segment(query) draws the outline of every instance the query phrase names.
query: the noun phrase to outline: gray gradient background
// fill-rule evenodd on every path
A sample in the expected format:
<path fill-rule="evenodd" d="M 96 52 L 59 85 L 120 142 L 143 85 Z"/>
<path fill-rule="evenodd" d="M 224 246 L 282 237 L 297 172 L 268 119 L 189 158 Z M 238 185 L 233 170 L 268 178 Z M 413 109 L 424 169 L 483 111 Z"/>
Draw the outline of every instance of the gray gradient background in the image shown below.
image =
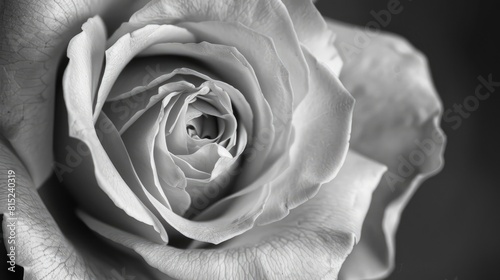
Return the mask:
<path fill-rule="evenodd" d="M 425 182 L 417 192 L 403 213 L 396 244 L 396 269 L 388 279 L 395 280 L 453 280 L 500 279 L 500 234 L 499 217 L 500 212 L 499 153 L 500 136 L 498 123 L 500 86 L 487 100 L 481 101 L 478 109 L 462 122 L 459 128 L 453 129 L 454 122 L 441 122 L 448 139 L 444 169 L 436 176 Z M 443 102 L 445 110 L 462 103 L 467 96 L 472 95 L 478 83 L 477 77 L 492 74 L 494 81 L 500 81 L 500 24 L 497 18 L 500 9 L 494 6 L 494 1 L 446 1 L 401 0 L 402 12 L 393 16 L 389 24 L 382 29 L 402 35 L 427 56 L 436 88 Z M 389 0 L 318 0 L 317 6 L 324 16 L 363 26 L 374 19 L 370 12 L 385 9 Z"/>

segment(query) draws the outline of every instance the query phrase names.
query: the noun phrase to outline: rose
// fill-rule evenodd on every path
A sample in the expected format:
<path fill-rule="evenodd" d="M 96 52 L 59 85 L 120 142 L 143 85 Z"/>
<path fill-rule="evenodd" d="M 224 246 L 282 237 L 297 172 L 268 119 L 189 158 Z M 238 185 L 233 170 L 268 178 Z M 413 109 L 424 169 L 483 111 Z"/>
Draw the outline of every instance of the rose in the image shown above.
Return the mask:
<path fill-rule="evenodd" d="M 102 234 L 103 224 L 164 244 L 174 232 L 167 233 L 163 226 L 171 226 L 182 235 L 195 240 L 217 244 L 239 235 L 259 224 L 263 225 L 282 219 L 293 209 L 315 194 L 320 186 L 335 176 L 345 156 L 350 128 L 353 99 L 328 69 L 318 63 L 306 47 L 301 47 L 285 7 L 262 1 L 248 4 L 215 1 L 202 4 L 191 11 L 176 6 L 175 2 L 151 2 L 136 13 L 112 35 L 105 48 L 105 27 L 99 17 L 92 18 L 83 25 L 83 32 L 73 38 L 68 47 L 69 62 L 63 77 L 63 90 L 68 113 L 69 135 L 84 142 L 91 153 L 75 171 L 59 172 L 69 178 L 67 184 L 83 209 L 80 215 L 89 227 Z M 154 63 L 165 68 L 152 76 L 145 84 L 141 71 Z M 316 49 L 332 35 L 326 31 L 316 38 L 304 33 L 302 41 L 317 41 Z M 339 60 L 334 48 L 325 46 L 322 56 L 331 55 L 330 62 L 335 69 Z M 207 14 L 205 5 L 221 5 L 221 9 Z M 217 202 L 206 209 L 207 199 Z M 266 10 L 270 16 L 257 19 Z M 89 180 L 95 172 L 96 184 Z M 188 218 L 200 211 L 195 220 Z M 328 126 L 327 133 L 318 126 Z M 63 161 L 68 155 L 59 157 Z"/>
<path fill-rule="evenodd" d="M 338 175 L 332 180 L 343 160 L 335 160 L 335 155 L 342 155 L 347 147 L 342 138 L 349 131 L 333 121 L 347 121 L 351 118 L 332 119 L 338 101 L 329 99 L 346 93 L 335 77 L 323 64 L 313 62 L 317 59 L 324 61 L 335 53 L 327 28 L 313 7 L 306 2 L 286 2 L 286 9 L 277 2 L 272 1 L 266 4 L 276 9 L 278 15 L 285 15 L 285 21 L 263 18 L 247 20 L 246 24 L 268 23 L 266 27 L 289 28 L 308 49 L 295 48 L 307 59 L 310 72 L 310 90 L 293 112 L 315 116 L 331 123 L 300 125 L 304 118 L 295 117 L 295 146 L 284 148 L 291 151 L 289 173 L 300 178 L 290 183 L 306 182 L 302 193 L 292 193 L 296 198 L 288 201 L 287 193 L 270 194 L 270 206 L 286 205 L 291 208 L 299 206 L 283 219 L 265 226 L 255 227 L 245 233 L 246 227 L 225 237 L 240 234 L 221 246 L 203 251 L 178 249 L 153 243 L 153 238 L 138 238 L 139 232 L 134 235 L 114 229 L 83 214 L 89 226 L 110 239 L 134 249 L 153 267 L 176 278 L 199 278 L 236 277 L 251 274 L 258 278 L 274 278 L 335 277 L 343 261 L 361 235 L 361 228 L 366 211 L 368 217 L 363 228 L 363 236 L 342 269 L 341 276 L 347 279 L 387 273 L 392 265 L 393 231 L 402 207 L 421 179 L 439 168 L 443 141 L 436 122 L 440 115 L 440 107 L 428 78 L 421 56 L 399 39 L 384 35 L 369 34 L 372 42 L 354 57 L 344 57 L 345 65 L 340 78 L 358 101 L 354 112 L 351 149 L 364 155 L 350 151 Z M 19 191 L 25 198 L 25 204 L 19 205 L 20 228 L 29 228 L 38 238 L 29 238 L 20 230 L 18 251 L 19 263 L 25 266 L 27 275 L 35 277 L 63 278 L 64 273 L 94 277 L 113 276 L 113 270 L 106 268 L 103 262 L 91 262 L 97 255 L 81 249 L 77 254 L 69 254 L 71 247 L 60 233 L 35 192 L 28 187 L 30 174 L 39 183 L 41 163 L 36 160 L 47 159 L 40 152 L 28 157 L 26 151 L 44 143 L 18 139 L 29 139 L 38 132 L 33 128 L 34 120 L 44 122 L 44 114 L 50 115 L 50 106 L 46 107 L 42 103 L 37 110 L 21 113 L 20 124 L 31 125 L 31 129 L 16 131 L 10 122 L 2 122 L 2 130 L 5 136 L 2 156 L 11 161 L 19 171 Z M 329 28 L 337 35 L 336 44 L 342 51 L 342 43 L 354 44 L 361 31 L 330 22 Z M 40 61 L 44 52 L 53 58 L 57 53 L 56 48 L 37 52 L 23 52 L 9 44 L 8 49 L 11 61 L 31 53 L 29 60 Z M 15 99 L 13 83 L 9 83 L 6 91 L 7 109 L 30 102 Z M 248 16 L 238 10 L 251 11 L 253 2 L 234 6 L 227 14 Z M 33 96 L 38 92 L 21 76 L 16 80 L 26 92 L 25 96 Z M 73 266 L 60 265 L 56 270 L 45 267 L 45 263 L 61 263 L 61 257 Z M 287 214 L 287 208 L 273 207 L 276 220 Z M 22 64 L 7 64 L 7 74 L 13 74 Z M 11 150 L 19 154 L 30 171 L 29 176 Z M 91 88 L 91 83 L 75 80 L 79 85 L 78 89 Z M 391 75 L 395 65 L 401 69 L 396 81 Z M 180 14 L 194 10 L 201 7 L 180 7 Z M 297 74 L 298 80 L 292 79 L 299 87 L 305 75 Z M 381 261 L 366 261 L 367 256 L 378 256 Z M 53 25 L 63 28 L 57 20 L 46 30 L 56 30 Z M 6 8 L 9 12 L 18 5 L 9 2 Z M 330 150 L 324 148 L 323 143 L 337 144 Z M 372 202 L 368 212 L 371 193 L 378 183 Z M 388 165 L 389 171 L 381 178 L 384 168 L 382 164 Z M 96 11 L 86 11 L 82 17 L 92 16 Z M 309 160 L 303 170 L 299 159 Z M 34 73 L 41 73 L 45 68 L 36 66 Z M 397 110 L 390 110 L 389 104 L 399 104 Z M 161 17 L 165 16 L 165 11 L 155 9 Z M 4 80 L 12 81 L 12 76 L 1 76 Z M 205 9 L 217 13 L 225 9 Z M 72 60 L 82 59 L 83 55 L 75 55 Z M 340 134 L 340 140 L 327 139 Z M 164 259 L 174 259 L 173 263 L 165 263 Z M 14 146 L 8 149 L 7 138 Z M 50 38 L 50 31 L 41 35 Z M 314 196 L 322 182 L 320 193 Z M 297 149 L 298 142 L 305 149 Z M 261 170 L 256 170 L 257 176 L 262 175 Z M 387 249 L 377 245 L 386 243 Z M 51 242 L 40 242 L 48 237 Z M 20 30 L 14 28 L 10 35 Z M 396 94 L 406 93 L 402 98 Z M 312 196 L 304 205 L 298 206 Z M 99 5 L 88 5 L 97 9 Z M 284 59 L 283 64 L 292 62 Z"/>

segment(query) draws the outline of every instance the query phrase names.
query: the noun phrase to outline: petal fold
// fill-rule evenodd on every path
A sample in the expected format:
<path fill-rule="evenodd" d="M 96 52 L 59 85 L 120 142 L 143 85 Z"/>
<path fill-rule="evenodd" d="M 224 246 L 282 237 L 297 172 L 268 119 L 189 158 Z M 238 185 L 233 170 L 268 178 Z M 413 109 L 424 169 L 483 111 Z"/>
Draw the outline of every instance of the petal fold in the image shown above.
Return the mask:
<path fill-rule="evenodd" d="M 92 118 L 92 98 L 93 72 L 94 68 L 92 64 L 93 60 L 90 51 L 92 49 L 89 45 L 98 44 L 94 41 L 104 40 L 103 33 L 88 33 L 91 28 L 84 28 L 83 32 L 73 38 L 68 47 L 68 58 L 70 59 L 63 78 L 63 85 L 64 97 L 68 113 L 69 135 L 82 141 L 88 146 L 93 160 L 95 176 L 100 187 L 109 197 L 117 207 L 122 209 L 131 217 L 145 224 L 153 227 L 162 237 L 165 241 L 167 239 L 165 230 L 157 218 L 152 214 L 129 188 L 114 166 L 99 140 Z M 104 25 L 102 21 L 98 16 L 87 21 L 86 25 L 104 30 Z M 99 130 L 107 130 L 106 125 Z M 68 186 L 78 188 L 78 186 Z M 100 34 L 102 37 L 96 37 Z"/>
<path fill-rule="evenodd" d="M 334 44 L 335 35 L 328 26 L 321 14 L 310 0 L 282 0 L 290 14 L 293 24 L 299 40 L 306 47 L 321 61 L 326 64 L 333 73 L 337 76 L 339 76 L 343 63 L 341 58 Z"/>
<path fill-rule="evenodd" d="M 286 8 L 280 0 L 217 0 L 197 1 L 196 4 L 185 2 L 181 0 L 167 1 L 157 0 L 151 2 L 132 16 L 130 20 L 131 24 L 139 25 L 153 24 L 177 24 L 183 22 L 221 21 L 226 22 L 237 22 L 268 37 L 273 39 L 280 57 L 284 62 L 290 64 L 286 66 L 290 72 L 293 91 L 300 96 L 304 95 L 308 92 L 307 65 L 300 49 L 300 45 L 295 32 L 293 28 L 293 24 Z M 301 101 L 297 100 L 296 104 Z"/>
<path fill-rule="evenodd" d="M 362 222 L 370 201 L 371 193 L 378 183 L 386 167 L 352 152 L 347 155 L 346 162 L 336 178 L 322 187 L 319 194 L 294 210 L 284 220 L 265 226 L 259 226 L 212 249 L 178 249 L 168 246 L 159 246 L 148 241 L 120 231 L 91 219 L 87 219 L 87 224 L 102 235 L 135 251 L 153 267 L 170 276 L 180 279 L 320 279 L 336 279 L 343 262 L 353 247 Z"/>
<path fill-rule="evenodd" d="M 290 151 L 290 166 L 275 180 L 271 182 L 271 195 L 267 206 L 263 214 L 258 218 L 258 224 L 265 224 L 282 219 L 293 209 L 316 195 L 321 185 L 333 179 L 342 165 L 348 150 L 354 100 L 336 77 L 304 47 L 304 51 L 310 70 L 311 85 L 309 93 L 294 113 L 293 120 L 295 131 L 295 138 Z"/>
<path fill-rule="evenodd" d="M 340 78 L 343 83 L 356 99 L 351 140 L 351 148 L 362 154 L 388 166 L 388 171 L 374 193 L 373 200 L 363 227 L 362 238 L 346 262 L 341 273 L 343 279 L 369 279 L 382 278 L 388 275 L 394 267 L 394 238 L 401 213 L 411 197 L 423 180 L 439 171 L 443 163 L 442 157 L 445 143 L 445 138 L 438 124 L 441 118 L 442 106 L 433 84 L 425 57 L 406 41 L 397 36 L 384 33 L 366 33 L 362 29 L 341 24 L 330 20 L 328 25 L 337 35 L 336 43 L 345 63 Z M 367 44 L 362 46 L 356 44 L 356 38 L 360 33 L 368 37 Z"/>

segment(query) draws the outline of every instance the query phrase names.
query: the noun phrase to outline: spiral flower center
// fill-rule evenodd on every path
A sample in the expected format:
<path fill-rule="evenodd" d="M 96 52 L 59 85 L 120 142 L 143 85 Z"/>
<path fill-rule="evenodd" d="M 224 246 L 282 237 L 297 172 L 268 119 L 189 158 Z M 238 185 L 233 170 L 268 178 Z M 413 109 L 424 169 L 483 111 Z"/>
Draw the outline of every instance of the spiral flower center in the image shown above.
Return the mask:
<path fill-rule="evenodd" d="M 217 119 L 211 116 L 204 114 L 201 116 L 188 121 L 186 126 L 186 130 L 189 136 L 194 139 L 198 140 L 199 139 L 206 139 L 213 140 L 217 137 L 218 131 L 218 126 Z"/>
<path fill-rule="evenodd" d="M 238 90 L 222 81 L 216 80 L 210 76 L 215 76 L 192 61 L 173 57 L 140 58 L 131 62 L 124 70 L 117 81 L 103 109 L 115 125 L 121 135 L 142 183 L 158 200 L 171 207 L 176 212 L 181 214 L 194 205 L 198 199 L 204 197 L 207 188 L 217 188 L 218 195 L 210 198 L 214 201 L 221 197 L 229 186 L 230 180 L 225 179 L 224 183 L 220 183 L 222 177 L 238 165 L 239 158 L 247 145 L 247 125 L 243 123 L 239 124 L 236 110 L 248 110 L 248 105 L 237 100 L 244 100 L 243 96 Z M 179 189 L 189 193 L 189 200 L 179 198 L 175 193 Z M 208 206 L 210 202 L 195 207 L 200 210 Z M 151 172 L 144 166 L 151 166 Z M 209 76 L 203 73 L 208 72 Z"/>

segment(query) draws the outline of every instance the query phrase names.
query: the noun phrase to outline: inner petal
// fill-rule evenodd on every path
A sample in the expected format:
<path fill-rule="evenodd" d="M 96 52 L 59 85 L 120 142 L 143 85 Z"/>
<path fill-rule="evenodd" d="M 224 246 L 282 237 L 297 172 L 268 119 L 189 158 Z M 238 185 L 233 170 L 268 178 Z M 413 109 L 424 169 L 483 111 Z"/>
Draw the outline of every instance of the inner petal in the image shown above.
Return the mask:
<path fill-rule="evenodd" d="M 188 121 L 186 125 L 186 130 L 188 134 L 191 138 L 198 139 L 216 139 L 219 133 L 218 121 L 216 117 L 204 114 L 198 117 Z"/>
<path fill-rule="evenodd" d="M 198 61 L 189 57 L 172 55 L 163 55 L 159 56 L 137 57 L 127 64 L 118 77 L 110 92 L 107 101 L 122 99 L 149 89 L 156 91 L 159 85 L 165 83 L 167 79 L 171 82 L 183 80 L 193 85 L 198 85 L 204 82 L 204 79 L 193 75 L 177 75 L 170 77 L 164 75 L 170 74 L 176 69 L 183 68 L 198 69 L 202 72 L 211 75 L 213 74 Z"/>

